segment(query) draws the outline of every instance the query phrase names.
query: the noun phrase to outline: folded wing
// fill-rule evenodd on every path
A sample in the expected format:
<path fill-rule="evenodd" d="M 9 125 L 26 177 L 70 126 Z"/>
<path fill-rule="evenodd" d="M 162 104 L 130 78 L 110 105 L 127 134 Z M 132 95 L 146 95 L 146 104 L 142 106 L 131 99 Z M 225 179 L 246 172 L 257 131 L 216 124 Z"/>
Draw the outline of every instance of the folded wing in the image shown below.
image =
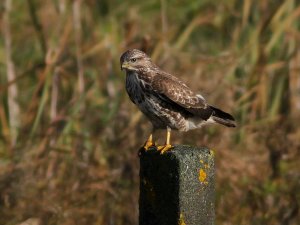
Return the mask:
<path fill-rule="evenodd" d="M 206 102 L 204 98 L 200 95 L 196 94 L 182 81 L 168 74 L 164 74 L 163 76 L 155 76 L 153 80 L 151 85 L 153 89 L 164 101 L 168 101 L 172 104 L 176 104 L 182 107 L 187 111 L 191 113 L 196 116 L 200 117 L 201 119 L 206 120 L 213 114 L 213 110 Z"/>

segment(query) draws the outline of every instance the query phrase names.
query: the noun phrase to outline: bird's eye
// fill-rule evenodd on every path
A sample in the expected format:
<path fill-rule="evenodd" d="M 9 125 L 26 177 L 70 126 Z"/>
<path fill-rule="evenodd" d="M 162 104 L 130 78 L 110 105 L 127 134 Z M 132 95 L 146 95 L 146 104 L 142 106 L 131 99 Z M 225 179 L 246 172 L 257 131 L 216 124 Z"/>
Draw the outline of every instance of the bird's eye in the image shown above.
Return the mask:
<path fill-rule="evenodd" d="M 129 61 L 133 62 L 136 62 L 136 58 L 133 58 Z"/>

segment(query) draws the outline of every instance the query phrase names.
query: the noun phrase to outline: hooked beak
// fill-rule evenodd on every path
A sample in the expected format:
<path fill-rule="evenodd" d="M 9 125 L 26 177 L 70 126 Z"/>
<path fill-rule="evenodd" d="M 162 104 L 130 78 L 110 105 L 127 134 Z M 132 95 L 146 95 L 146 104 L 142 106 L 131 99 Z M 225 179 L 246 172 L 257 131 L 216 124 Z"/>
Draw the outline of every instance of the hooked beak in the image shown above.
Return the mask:
<path fill-rule="evenodd" d="M 135 71 L 136 69 L 136 68 L 132 66 L 129 62 L 123 62 L 121 66 L 121 70 L 128 70 Z"/>
<path fill-rule="evenodd" d="M 130 68 L 130 66 L 128 62 L 123 62 L 121 66 L 121 70 L 128 69 Z"/>

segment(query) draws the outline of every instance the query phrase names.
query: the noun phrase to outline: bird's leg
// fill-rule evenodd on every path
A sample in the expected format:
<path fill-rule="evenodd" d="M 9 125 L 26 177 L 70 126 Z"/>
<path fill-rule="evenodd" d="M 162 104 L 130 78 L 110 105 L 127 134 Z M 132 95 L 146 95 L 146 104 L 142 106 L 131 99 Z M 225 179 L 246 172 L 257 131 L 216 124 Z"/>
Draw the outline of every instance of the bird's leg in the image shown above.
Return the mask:
<path fill-rule="evenodd" d="M 158 146 L 157 148 L 158 152 L 159 150 L 161 154 L 163 154 L 167 151 L 168 151 L 172 148 L 174 147 L 170 144 L 171 130 L 168 126 L 167 128 L 167 131 L 166 142 L 164 146 Z"/>
<path fill-rule="evenodd" d="M 145 150 L 146 152 L 150 147 L 155 146 L 155 143 L 153 141 L 153 137 L 152 132 L 149 137 L 145 143 L 143 147 Z"/>

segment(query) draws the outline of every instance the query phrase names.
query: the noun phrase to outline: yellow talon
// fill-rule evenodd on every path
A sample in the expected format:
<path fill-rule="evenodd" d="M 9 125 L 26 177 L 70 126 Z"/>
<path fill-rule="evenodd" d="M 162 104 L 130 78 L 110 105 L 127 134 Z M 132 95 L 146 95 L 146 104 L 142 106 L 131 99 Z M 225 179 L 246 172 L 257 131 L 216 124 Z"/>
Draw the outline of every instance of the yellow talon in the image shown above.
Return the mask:
<path fill-rule="evenodd" d="M 145 151 L 149 150 L 150 147 L 155 146 L 155 144 L 152 140 L 152 134 L 151 134 L 143 147 L 145 150 Z"/>
<path fill-rule="evenodd" d="M 155 146 L 155 144 L 153 142 L 147 141 L 143 147 L 145 150 L 146 151 L 150 149 L 148 148 Z"/>
<path fill-rule="evenodd" d="M 168 126 L 167 129 L 166 144 L 163 146 L 159 146 L 158 145 L 157 150 L 160 151 L 160 154 L 164 154 L 167 150 L 168 151 L 174 147 L 170 144 L 171 130 Z"/>
<path fill-rule="evenodd" d="M 172 145 L 168 144 L 167 144 L 163 146 L 159 146 L 158 145 L 157 150 L 160 151 L 160 154 L 163 154 L 168 151 L 172 149 L 174 147 Z"/>

